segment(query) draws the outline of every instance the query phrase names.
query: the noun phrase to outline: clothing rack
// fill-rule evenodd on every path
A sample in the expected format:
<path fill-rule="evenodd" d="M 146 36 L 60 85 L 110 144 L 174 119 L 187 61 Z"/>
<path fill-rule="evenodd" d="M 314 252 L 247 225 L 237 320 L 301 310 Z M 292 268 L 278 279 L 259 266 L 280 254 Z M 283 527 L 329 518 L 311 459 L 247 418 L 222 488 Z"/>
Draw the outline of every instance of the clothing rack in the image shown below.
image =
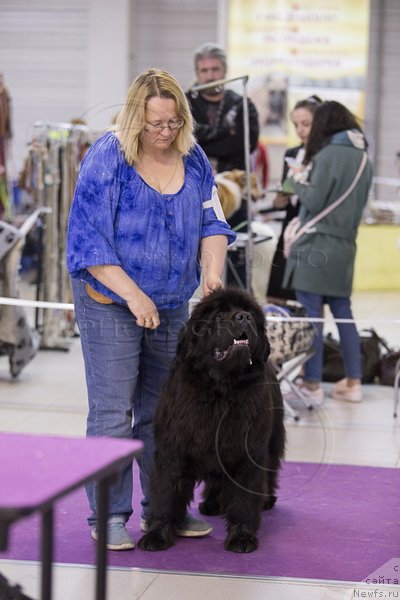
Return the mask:
<path fill-rule="evenodd" d="M 197 92 L 208 89 L 221 87 L 221 90 L 225 84 L 240 81 L 242 82 L 243 108 L 244 144 L 245 170 L 246 181 L 245 190 L 245 198 L 247 202 L 247 213 L 248 233 L 245 248 L 246 278 L 246 290 L 251 293 L 251 277 L 253 249 L 253 239 L 250 226 L 253 219 L 252 210 L 250 172 L 251 174 L 250 151 L 250 140 L 247 86 L 249 75 L 238 76 L 238 77 L 216 80 L 211 83 L 195 85 L 191 87 L 191 91 Z"/>
<path fill-rule="evenodd" d="M 30 194 L 34 208 L 45 208 L 46 212 L 38 221 L 37 227 L 38 239 L 38 268 L 36 286 L 36 300 L 51 302 L 71 302 L 71 295 L 68 272 L 66 266 L 66 241 L 68 216 L 81 161 L 86 150 L 100 133 L 90 132 L 86 125 L 74 125 L 70 123 L 38 121 L 32 124 L 31 138 L 21 178 L 23 186 Z M 36 308 L 35 326 L 41 336 L 41 348 L 67 350 L 74 330 L 74 322 L 69 313 L 61 313 L 57 310 Z"/>

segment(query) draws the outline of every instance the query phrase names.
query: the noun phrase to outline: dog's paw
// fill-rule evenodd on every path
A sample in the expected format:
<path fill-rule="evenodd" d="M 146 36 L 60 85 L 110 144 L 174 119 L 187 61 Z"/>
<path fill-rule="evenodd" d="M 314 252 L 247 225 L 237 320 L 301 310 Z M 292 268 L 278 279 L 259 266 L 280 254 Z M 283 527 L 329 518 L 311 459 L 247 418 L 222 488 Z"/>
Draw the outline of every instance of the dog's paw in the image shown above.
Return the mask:
<path fill-rule="evenodd" d="M 148 551 L 162 551 L 166 550 L 171 547 L 174 543 L 174 538 L 171 532 L 170 528 L 165 528 L 161 529 L 157 528 L 157 529 L 150 530 L 143 536 L 139 539 L 138 543 L 138 547 L 143 550 Z"/>
<path fill-rule="evenodd" d="M 229 551 L 239 553 L 249 553 L 257 550 L 258 546 L 258 539 L 256 535 L 251 533 L 244 525 L 238 525 L 231 529 L 224 543 L 224 548 Z"/>
<path fill-rule="evenodd" d="M 205 500 L 203 502 L 199 503 L 198 507 L 201 514 L 209 516 L 216 516 L 221 514 L 219 503 L 215 501 Z"/>
<path fill-rule="evenodd" d="M 263 510 L 271 510 L 275 505 L 277 500 L 277 496 L 273 495 L 271 495 L 264 501 L 263 506 Z"/>

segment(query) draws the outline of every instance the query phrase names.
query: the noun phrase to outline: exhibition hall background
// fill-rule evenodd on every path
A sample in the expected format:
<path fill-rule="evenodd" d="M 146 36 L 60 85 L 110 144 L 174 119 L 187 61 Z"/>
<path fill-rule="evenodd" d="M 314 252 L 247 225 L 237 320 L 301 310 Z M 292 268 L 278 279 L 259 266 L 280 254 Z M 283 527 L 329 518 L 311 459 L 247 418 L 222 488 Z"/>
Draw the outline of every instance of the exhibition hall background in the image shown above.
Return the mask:
<path fill-rule="evenodd" d="M 140 72 L 152 65 L 171 71 L 186 89 L 194 82 L 193 51 L 203 41 L 216 41 L 226 46 L 228 38 L 229 0 L 117 0 L 111 3 L 106 0 L 0 0 L 0 68 L 11 96 L 13 137 L 11 167 L 13 178 L 19 174 L 35 122 L 67 122 L 73 118 L 83 118 L 90 128 L 101 130 L 108 126 L 119 109 L 131 80 Z M 398 105 L 399 91 L 398 66 L 400 62 L 400 2 L 396 0 L 370 0 L 369 31 L 364 127 L 370 141 L 375 177 L 395 180 L 399 175 L 400 130 Z M 381 230 L 382 249 L 376 265 L 368 265 L 369 272 L 355 280 L 358 287 L 368 280 L 368 290 L 382 269 L 382 255 L 386 254 L 386 239 L 400 237 L 390 228 L 390 234 Z M 279 179 L 285 144 L 268 144 L 271 183 Z M 391 271 L 398 262 L 398 250 L 391 241 L 389 254 L 383 259 L 388 272 L 378 286 L 388 286 L 387 278 L 392 277 Z M 374 192 L 379 199 L 400 202 L 396 185 L 375 185 Z M 364 247 L 370 246 L 369 232 Z"/>

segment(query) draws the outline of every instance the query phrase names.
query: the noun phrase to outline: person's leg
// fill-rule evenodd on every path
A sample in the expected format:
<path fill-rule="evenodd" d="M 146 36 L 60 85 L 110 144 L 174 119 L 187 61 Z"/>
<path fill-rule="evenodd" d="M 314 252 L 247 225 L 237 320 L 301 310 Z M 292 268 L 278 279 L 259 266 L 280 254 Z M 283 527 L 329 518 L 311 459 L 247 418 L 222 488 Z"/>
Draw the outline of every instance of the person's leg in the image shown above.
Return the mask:
<path fill-rule="evenodd" d="M 346 374 L 347 378 L 357 380 L 361 380 L 361 349 L 359 336 L 354 322 L 350 323 L 337 323 L 339 333 L 341 350 Z M 351 302 L 349 298 L 328 297 L 327 300 L 331 311 L 335 319 L 347 319 L 352 320 L 353 316 L 351 308 Z"/>
<path fill-rule="evenodd" d="M 115 304 L 101 304 L 89 298 L 85 290 L 85 284 L 81 281 L 74 279 L 72 283 L 77 321 L 80 333 L 82 349 L 85 365 L 89 409 L 87 421 L 87 436 L 105 436 L 123 438 L 132 438 L 132 416 L 134 393 L 136 386 L 143 333 L 143 329 L 136 325 L 134 317 L 127 307 Z M 132 513 L 132 465 L 128 465 L 121 473 L 116 482 L 110 486 L 109 499 L 109 517 L 120 517 L 125 523 Z M 96 486 L 90 483 L 87 487 L 88 500 L 92 513 L 88 520 L 90 526 L 96 527 Z"/>
<path fill-rule="evenodd" d="M 148 516 L 149 496 L 149 478 L 153 464 L 154 450 L 154 443 L 153 420 L 163 385 L 168 375 L 171 363 L 175 355 L 178 336 L 180 330 L 188 320 L 188 306 L 185 305 L 177 309 L 171 310 L 159 310 L 160 326 L 155 330 L 147 329 L 144 334 L 143 347 L 138 382 L 135 393 L 134 406 L 134 418 L 133 437 L 143 441 L 144 447 L 137 460 L 139 466 L 141 486 L 143 495 L 142 506 L 142 516 L 145 520 Z"/>
<path fill-rule="evenodd" d="M 346 377 L 336 383 L 332 391 L 332 396 L 337 399 L 353 402 L 360 402 L 362 399 L 362 392 L 361 379 L 362 375 L 360 339 L 354 322 L 352 323 L 337 323 L 340 339 L 341 352 L 345 369 Z M 327 299 L 332 313 L 335 319 L 353 319 L 351 308 L 351 302 L 349 298 L 328 297 Z"/>
<path fill-rule="evenodd" d="M 312 389 L 318 387 L 322 379 L 323 357 L 323 324 L 319 322 L 315 324 L 315 335 L 312 348 L 314 353 L 305 364 L 304 369 L 304 382 L 310 384 Z M 323 305 L 323 297 L 318 294 L 296 290 L 296 298 L 305 308 L 307 316 L 311 318 L 321 318 Z"/>

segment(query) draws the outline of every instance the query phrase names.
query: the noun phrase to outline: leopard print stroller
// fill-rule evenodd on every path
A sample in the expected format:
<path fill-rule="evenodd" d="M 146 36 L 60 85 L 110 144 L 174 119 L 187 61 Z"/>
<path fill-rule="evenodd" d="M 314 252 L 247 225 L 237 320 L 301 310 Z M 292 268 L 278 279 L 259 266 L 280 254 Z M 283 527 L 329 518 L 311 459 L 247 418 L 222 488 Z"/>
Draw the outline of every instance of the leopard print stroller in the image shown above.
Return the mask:
<path fill-rule="evenodd" d="M 300 303 L 293 301 L 288 301 L 283 304 L 268 304 L 263 307 L 266 317 L 266 327 L 271 349 L 269 359 L 275 370 L 278 381 L 281 386 L 284 403 L 287 414 L 299 421 L 299 413 L 291 405 L 287 398 L 290 391 L 309 409 L 313 408 L 308 399 L 304 396 L 299 388 L 293 381 L 302 366 L 312 354 L 312 347 L 315 334 L 315 326 L 307 320 L 304 308 Z"/>

